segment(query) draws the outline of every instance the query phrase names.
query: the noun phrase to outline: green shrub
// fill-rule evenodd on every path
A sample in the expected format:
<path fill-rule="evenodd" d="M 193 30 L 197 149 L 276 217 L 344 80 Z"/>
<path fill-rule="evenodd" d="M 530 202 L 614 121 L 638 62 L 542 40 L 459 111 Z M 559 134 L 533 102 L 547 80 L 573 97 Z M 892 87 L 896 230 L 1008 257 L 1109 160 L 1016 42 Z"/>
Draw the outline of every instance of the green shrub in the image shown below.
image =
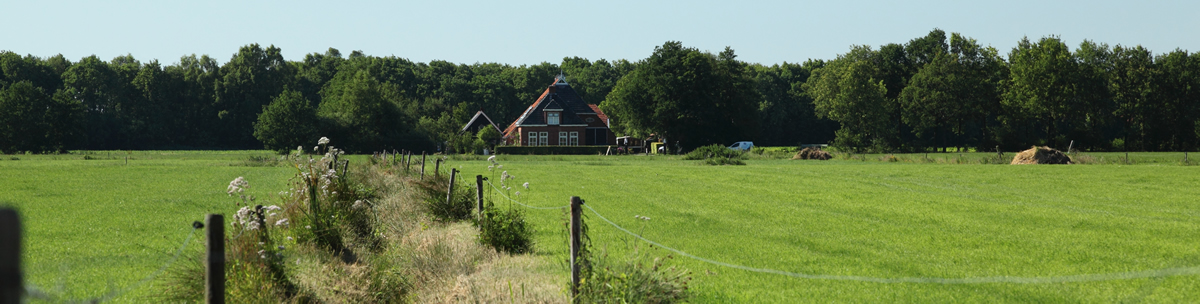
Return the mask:
<path fill-rule="evenodd" d="M 488 245 L 502 252 L 513 254 L 528 253 L 532 247 L 533 229 L 526 223 L 524 213 L 520 210 L 512 208 L 503 209 L 493 208 L 490 203 L 483 216 L 477 223 L 480 229 L 479 239 L 482 244 Z"/>
<path fill-rule="evenodd" d="M 745 157 L 743 152 L 725 147 L 717 144 L 715 144 L 697 148 L 685 155 L 683 159 L 686 160 L 700 160 L 712 158 L 729 158 L 744 159 Z"/>

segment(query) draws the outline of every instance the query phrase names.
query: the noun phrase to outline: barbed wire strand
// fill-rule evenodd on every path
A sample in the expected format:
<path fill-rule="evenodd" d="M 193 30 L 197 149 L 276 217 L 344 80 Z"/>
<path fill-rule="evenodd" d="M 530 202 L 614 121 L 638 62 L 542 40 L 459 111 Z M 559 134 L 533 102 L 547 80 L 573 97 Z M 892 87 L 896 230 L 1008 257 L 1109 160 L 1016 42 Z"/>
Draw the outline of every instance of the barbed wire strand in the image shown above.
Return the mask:
<path fill-rule="evenodd" d="M 710 264 L 754 272 L 775 274 L 806 279 L 873 282 L 878 283 L 921 283 L 944 284 L 974 284 L 997 283 L 1032 284 L 1067 283 L 1156 278 L 1174 276 L 1196 275 L 1200 273 L 1200 266 L 1149 270 L 1130 272 L 1041 277 L 1027 277 L 1005 276 L 957 278 L 917 277 L 886 278 L 863 276 L 811 274 L 790 272 L 780 270 L 751 267 L 717 261 L 693 255 L 645 238 L 620 226 L 603 216 L 589 205 L 584 205 L 598 217 L 619 230 L 653 245 L 686 257 Z"/>
<path fill-rule="evenodd" d="M 180 245 L 172 258 L 162 265 L 154 272 L 135 283 L 123 289 L 117 290 L 100 297 L 83 300 L 69 300 L 61 299 L 39 289 L 34 285 L 30 283 L 25 283 L 26 293 L 30 298 L 46 301 L 64 303 L 94 303 L 103 302 L 118 298 L 132 291 L 137 289 L 161 275 L 171 265 L 176 262 L 195 236 L 195 231 L 203 228 L 193 228 L 185 239 Z"/>
<path fill-rule="evenodd" d="M 542 207 L 527 205 L 509 197 L 493 184 L 489 181 L 484 181 L 503 197 L 510 201 L 530 209 L 548 210 L 557 209 L 562 209 L 569 208 L 570 205 L 559 206 L 555 207 Z"/>

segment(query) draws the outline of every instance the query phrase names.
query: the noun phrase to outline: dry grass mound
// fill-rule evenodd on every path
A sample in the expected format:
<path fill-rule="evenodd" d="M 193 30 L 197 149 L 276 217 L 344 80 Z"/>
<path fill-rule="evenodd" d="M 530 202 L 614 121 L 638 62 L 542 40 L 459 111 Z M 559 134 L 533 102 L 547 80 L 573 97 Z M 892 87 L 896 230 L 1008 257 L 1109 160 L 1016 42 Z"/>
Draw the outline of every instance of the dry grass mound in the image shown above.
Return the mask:
<path fill-rule="evenodd" d="M 831 154 L 822 150 L 819 148 L 804 148 L 797 153 L 792 159 L 795 160 L 799 159 L 804 160 L 828 160 L 832 158 Z"/>
<path fill-rule="evenodd" d="M 1048 147 L 1043 146 L 1043 147 L 1034 146 L 1029 149 L 1019 152 L 1013 159 L 1011 165 L 1030 164 L 1073 164 L 1071 158 L 1062 152 Z"/>

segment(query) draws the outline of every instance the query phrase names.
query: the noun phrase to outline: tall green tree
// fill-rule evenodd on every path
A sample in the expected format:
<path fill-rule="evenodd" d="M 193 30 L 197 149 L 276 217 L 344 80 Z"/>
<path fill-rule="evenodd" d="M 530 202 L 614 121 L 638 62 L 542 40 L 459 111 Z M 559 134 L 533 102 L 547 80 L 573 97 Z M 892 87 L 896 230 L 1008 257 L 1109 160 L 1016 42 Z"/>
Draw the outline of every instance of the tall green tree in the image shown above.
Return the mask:
<path fill-rule="evenodd" d="M 257 44 L 243 46 L 220 70 L 221 75 L 215 86 L 216 98 L 214 103 L 219 121 L 217 125 L 221 139 L 227 147 L 255 148 L 261 145 L 253 136 L 253 125 L 262 109 L 290 83 L 294 76 L 293 66 L 284 61 L 279 48 L 271 46 L 264 49 Z"/>
<path fill-rule="evenodd" d="M 656 48 L 651 56 L 641 61 L 636 69 L 621 79 L 600 106 L 612 119 L 616 132 L 641 137 L 653 134 L 665 139 L 672 145 L 678 142 L 685 149 L 716 143 L 729 143 L 752 138 L 757 130 L 757 98 L 753 80 L 747 76 L 745 63 L 738 61 L 732 49 L 728 48 L 716 55 L 685 47 L 679 42 L 672 41 Z"/>
<path fill-rule="evenodd" d="M 996 84 L 1000 69 L 1003 64 L 994 48 L 981 48 L 975 40 L 953 33 L 951 39 L 951 47 L 948 52 L 939 53 L 923 65 L 918 73 L 912 77 L 900 96 L 900 102 L 904 109 L 904 120 L 919 138 L 932 135 L 932 147 L 941 147 L 944 153 L 949 146 L 963 147 L 968 144 L 981 147 L 988 112 L 992 111 L 998 103 L 999 93 Z"/>
<path fill-rule="evenodd" d="M 1023 137 L 1037 142 L 1027 142 L 1022 145 L 1039 144 L 1065 148 L 1065 135 L 1073 123 L 1085 118 L 1082 109 L 1083 103 L 1077 98 L 1075 81 L 1079 68 L 1077 61 L 1068 47 L 1058 37 L 1045 37 L 1035 43 L 1023 38 L 1009 54 L 1010 74 L 1003 100 L 1003 104 L 1013 110 L 1008 123 L 1013 124 L 1036 123 L 1040 128 L 1040 134 L 1029 134 Z"/>
<path fill-rule="evenodd" d="M 391 149 L 405 145 L 413 124 L 401 111 L 405 101 L 394 84 L 384 83 L 370 76 L 368 72 L 359 70 L 353 78 L 331 82 L 322 92 L 322 102 L 318 109 L 318 115 L 327 122 L 325 130 L 343 143 L 336 145 L 350 151 L 363 153 L 383 149 Z"/>
<path fill-rule="evenodd" d="M 867 46 L 856 46 L 851 51 L 828 63 L 823 67 L 814 71 L 808 81 L 803 86 L 804 91 L 812 97 L 818 117 L 831 119 L 840 123 L 841 127 L 835 133 L 834 146 L 857 151 L 876 150 L 885 150 L 890 148 L 888 140 L 897 136 L 886 97 L 887 88 L 884 82 L 875 78 L 878 72 L 870 60 L 874 52 Z"/>
<path fill-rule="evenodd" d="M 301 92 L 293 90 L 285 90 L 270 103 L 262 112 L 256 121 L 254 134 L 257 139 L 263 143 L 265 148 L 281 152 L 287 151 L 302 145 L 311 145 L 318 137 L 318 127 L 320 123 L 315 109 L 309 101 L 305 98 Z"/>

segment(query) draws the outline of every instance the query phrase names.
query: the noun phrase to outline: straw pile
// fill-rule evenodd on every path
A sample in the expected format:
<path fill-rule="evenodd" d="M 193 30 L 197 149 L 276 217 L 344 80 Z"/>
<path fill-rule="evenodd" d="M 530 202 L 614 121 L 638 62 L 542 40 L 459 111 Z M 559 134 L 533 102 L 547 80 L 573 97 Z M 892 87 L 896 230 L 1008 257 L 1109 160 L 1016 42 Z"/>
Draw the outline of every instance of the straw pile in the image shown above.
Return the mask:
<path fill-rule="evenodd" d="M 832 158 L 831 154 L 822 150 L 818 148 L 804 148 L 797 153 L 792 159 L 795 160 L 799 159 L 808 160 L 810 159 L 815 160 L 827 160 Z"/>
<path fill-rule="evenodd" d="M 1018 153 L 1011 162 L 1012 165 L 1027 164 L 1072 164 L 1070 157 L 1060 151 L 1044 146 L 1042 147 L 1034 146 L 1029 149 Z"/>

